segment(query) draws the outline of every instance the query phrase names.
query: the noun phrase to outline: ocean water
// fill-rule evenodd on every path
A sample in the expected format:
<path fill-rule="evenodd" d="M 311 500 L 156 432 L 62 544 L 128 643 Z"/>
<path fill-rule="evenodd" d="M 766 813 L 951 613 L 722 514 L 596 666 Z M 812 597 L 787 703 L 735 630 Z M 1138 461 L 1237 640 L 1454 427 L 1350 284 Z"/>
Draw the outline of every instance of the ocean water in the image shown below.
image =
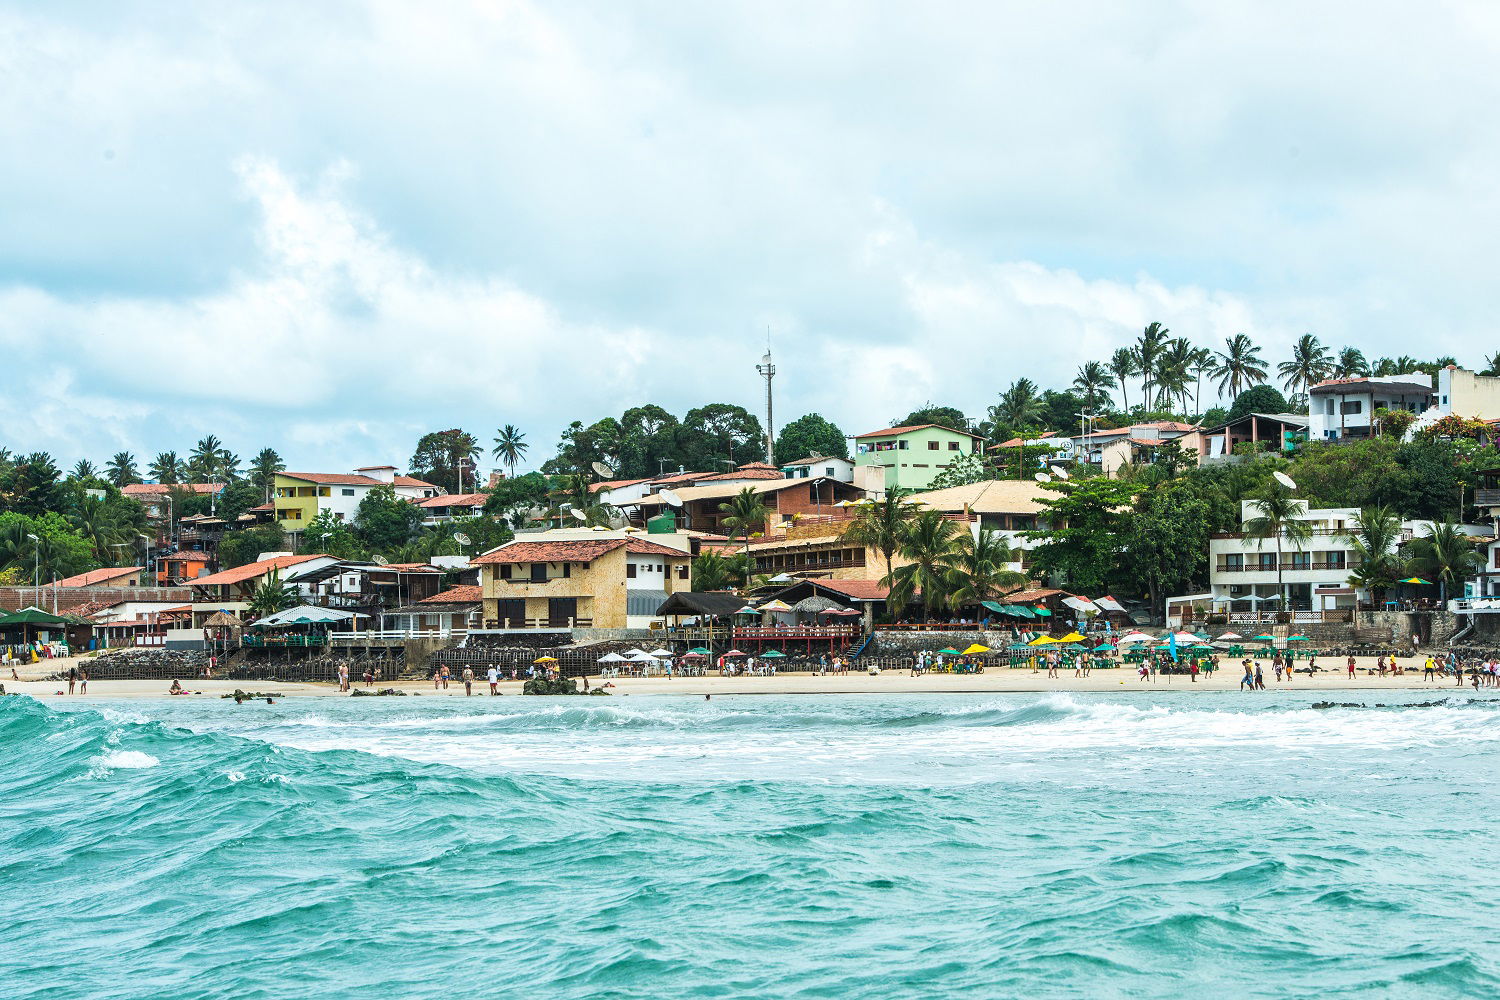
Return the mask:
<path fill-rule="evenodd" d="M 323 699 L 237 706 L 227 701 L 49 702 L 0 697 L 0 996 L 7 998 L 525 998 L 1492 997 L 1500 994 L 1500 699 L 1441 693 L 766 697 L 559 699 Z M 1359 706 L 1311 708 L 1322 697 Z"/>

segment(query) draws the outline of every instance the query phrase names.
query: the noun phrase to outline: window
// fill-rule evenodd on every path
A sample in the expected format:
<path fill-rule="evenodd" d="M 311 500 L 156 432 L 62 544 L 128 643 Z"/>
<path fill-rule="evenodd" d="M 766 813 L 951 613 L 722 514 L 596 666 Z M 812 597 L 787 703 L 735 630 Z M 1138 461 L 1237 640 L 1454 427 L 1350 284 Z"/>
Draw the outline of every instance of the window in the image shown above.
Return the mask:
<path fill-rule="evenodd" d="M 1304 552 L 1294 552 L 1290 554 L 1290 568 L 1295 569 L 1304 570 L 1310 567 L 1311 558 L 1310 553 Z"/>
<path fill-rule="evenodd" d="M 511 577 L 512 566 L 509 564 L 503 564 L 498 567 L 498 575 L 499 579 L 507 581 L 511 580 L 512 576 Z"/>
<path fill-rule="evenodd" d="M 687 580 L 689 577 L 689 566 L 685 564 L 677 566 L 676 571 L 676 575 L 678 580 Z"/>
<path fill-rule="evenodd" d="M 530 582 L 535 583 L 544 583 L 548 581 L 547 564 L 538 563 L 530 564 Z"/>
<path fill-rule="evenodd" d="M 929 441 L 928 444 L 928 450 L 940 450 L 940 442 L 936 441 Z"/>
<path fill-rule="evenodd" d="M 566 562 L 562 564 L 562 578 L 570 578 L 571 572 L 571 564 Z"/>
<path fill-rule="evenodd" d="M 1276 570 L 1276 554 L 1272 552 L 1259 553 L 1258 564 L 1258 568 L 1262 570 L 1268 570 L 1272 571 Z"/>
<path fill-rule="evenodd" d="M 637 576 L 637 568 L 635 563 L 627 563 L 626 570 L 626 579 L 635 579 Z"/>
<path fill-rule="evenodd" d="M 897 442 L 897 448 L 901 450 L 907 450 L 909 445 L 908 441 L 903 439 Z"/>
<path fill-rule="evenodd" d="M 343 488 L 341 491 L 342 496 L 349 497 L 353 497 L 355 494 L 355 490 L 352 488 Z"/>
<path fill-rule="evenodd" d="M 1244 561 L 1244 556 L 1240 553 L 1231 553 L 1226 555 L 1225 562 L 1225 571 L 1238 572 L 1243 569 Z"/>
<path fill-rule="evenodd" d="M 1359 400 L 1353 400 L 1351 401 L 1344 401 L 1341 405 L 1341 413 L 1345 415 L 1361 414 L 1363 409 L 1363 403 Z"/>
<path fill-rule="evenodd" d="M 831 478 L 835 476 L 835 471 L 834 467 L 825 467 L 825 475 Z"/>
<path fill-rule="evenodd" d="M 1327 569 L 1342 569 L 1346 567 L 1346 553 L 1342 551 L 1331 551 L 1326 554 Z"/>
<path fill-rule="evenodd" d="M 331 495 L 331 491 L 329 487 L 324 486 L 317 489 L 317 495 L 321 497 L 326 497 Z"/>
<path fill-rule="evenodd" d="M 1325 411 L 1326 415 L 1333 415 L 1335 411 L 1335 401 L 1331 398 L 1325 401 Z"/>
<path fill-rule="evenodd" d="M 960 451 L 960 443 L 956 441 L 950 441 L 948 444 L 948 451 Z"/>

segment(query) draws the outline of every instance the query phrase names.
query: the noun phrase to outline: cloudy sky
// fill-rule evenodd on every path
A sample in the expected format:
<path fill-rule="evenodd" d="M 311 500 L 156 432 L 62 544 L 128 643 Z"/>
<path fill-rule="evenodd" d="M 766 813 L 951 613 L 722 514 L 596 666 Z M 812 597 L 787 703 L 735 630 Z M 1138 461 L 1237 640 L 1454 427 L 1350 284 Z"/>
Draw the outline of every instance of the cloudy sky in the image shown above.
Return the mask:
<path fill-rule="evenodd" d="M 677 412 L 715 399 L 760 406 L 756 363 L 771 330 L 781 420 L 817 409 L 854 434 L 931 399 L 978 413 L 1017 375 L 1058 386 L 1156 319 L 1205 346 L 1246 331 L 1276 360 L 1302 331 L 1374 354 L 1456 355 L 1469 364 L 1496 349 L 1500 7 L 1490 2 L 803 3 L 557 2 L 28 3 L 0 2 L 0 248 L 0 446 L 102 461 L 122 447 L 144 458 L 215 432 L 244 456 L 270 443 L 295 467 L 329 471 L 407 459 L 420 432 L 461 425 L 488 440 L 499 423 L 520 424 L 543 460 L 563 426 L 654 400 Z"/>

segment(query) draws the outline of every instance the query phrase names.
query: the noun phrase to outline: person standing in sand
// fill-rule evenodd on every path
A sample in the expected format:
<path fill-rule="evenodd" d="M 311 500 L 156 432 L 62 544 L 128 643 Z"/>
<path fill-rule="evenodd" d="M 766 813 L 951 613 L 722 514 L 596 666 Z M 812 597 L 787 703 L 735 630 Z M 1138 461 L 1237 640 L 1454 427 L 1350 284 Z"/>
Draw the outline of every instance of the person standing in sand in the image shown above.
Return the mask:
<path fill-rule="evenodd" d="M 491 697 L 497 695 L 498 672 L 495 664 L 490 664 L 486 675 Z"/>
<path fill-rule="evenodd" d="M 349 689 L 348 665 L 341 661 L 338 667 L 338 690 L 346 693 Z"/>
<path fill-rule="evenodd" d="M 1347 673 L 1348 679 L 1354 680 L 1356 676 L 1356 658 L 1351 654 L 1347 659 Z"/>
<path fill-rule="evenodd" d="M 466 666 L 462 673 L 462 679 L 464 684 L 466 697 L 471 696 L 474 677 L 473 671 L 471 667 Z"/>
<path fill-rule="evenodd" d="M 76 666 L 70 668 L 68 676 L 68 694 L 72 696 L 75 692 L 75 686 L 77 682 L 78 671 Z"/>
<path fill-rule="evenodd" d="M 79 679 L 80 683 L 79 690 L 79 695 L 85 695 L 87 692 L 88 674 L 86 669 L 80 668 L 79 673 Z"/>

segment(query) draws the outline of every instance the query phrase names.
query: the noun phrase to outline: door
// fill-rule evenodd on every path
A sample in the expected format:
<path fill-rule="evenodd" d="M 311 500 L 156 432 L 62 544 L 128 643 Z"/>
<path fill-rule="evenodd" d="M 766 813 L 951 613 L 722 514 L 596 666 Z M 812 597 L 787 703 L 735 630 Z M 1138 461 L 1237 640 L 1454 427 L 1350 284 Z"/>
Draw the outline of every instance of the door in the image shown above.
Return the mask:
<path fill-rule="evenodd" d="M 577 616 L 577 598 L 549 598 L 548 605 L 549 626 L 556 627 L 569 627 Z"/>

